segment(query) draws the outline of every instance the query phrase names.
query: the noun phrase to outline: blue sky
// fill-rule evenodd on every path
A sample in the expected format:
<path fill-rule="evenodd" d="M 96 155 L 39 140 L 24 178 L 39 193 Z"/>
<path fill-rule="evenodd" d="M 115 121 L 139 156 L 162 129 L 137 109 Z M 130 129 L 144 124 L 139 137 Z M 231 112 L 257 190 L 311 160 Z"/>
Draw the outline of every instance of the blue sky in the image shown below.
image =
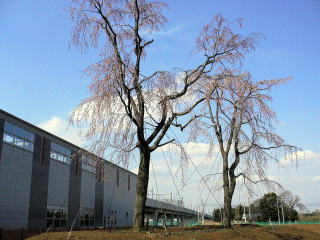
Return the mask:
<path fill-rule="evenodd" d="M 166 1 L 170 7 L 165 13 L 169 20 L 162 31 L 152 35 L 155 41 L 144 66 L 146 71 L 158 69 L 171 69 L 175 67 L 191 67 L 199 63 L 200 57 L 192 54 L 196 37 L 202 26 L 210 21 L 218 12 L 228 19 L 243 18 L 242 33 L 258 32 L 264 34 L 265 40 L 261 41 L 255 52 L 248 55 L 243 70 L 252 72 L 257 80 L 292 76 L 293 80 L 274 90 L 272 106 L 278 114 L 278 133 L 284 137 L 288 143 L 296 145 L 307 151 L 311 160 L 304 166 L 303 159 L 298 170 L 291 168 L 292 174 L 281 170 L 277 174 L 279 181 L 292 191 L 302 197 L 305 202 L 319 202 L 320 192 L 311 191 L 320 186 L 320 144 L 320 63 L 319 59 L 320 49 L 320 0 L 270 0 L 266 1 L 244 0 L 178 0 L 174 1 Z M 86 96 L 89 79 L 84 77 L 82 71 L 90 64 L 98 60 L 97 51 L 90 50 L 83 54 L 68 45 L 72 23 L 66 10 L 71 2 L 63 0 L 48 1 L 38 0 L 29 1 L 17 0 L 0 0 L 0 108 L 34 124 L 42 126 L 54 133 L 77 143 L 76 130 L 71 128 L 69 135 L 65 137 L 65 122 L 70 111 Z M 271 166 L 271 172 L 275 173 L 277 166 Z"/>

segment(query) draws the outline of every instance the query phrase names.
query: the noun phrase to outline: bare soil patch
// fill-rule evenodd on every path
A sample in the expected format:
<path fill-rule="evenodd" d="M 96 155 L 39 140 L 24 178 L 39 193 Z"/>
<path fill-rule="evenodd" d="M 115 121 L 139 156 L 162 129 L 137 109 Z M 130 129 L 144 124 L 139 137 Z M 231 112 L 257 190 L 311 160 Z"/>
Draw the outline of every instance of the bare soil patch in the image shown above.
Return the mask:
<path fill-rule="evenodd" d="M 87 231 L 80 231 L 72 232 L 70 239 L 75 240 L 81 240 L 85 239 L 96 240 L 169 240 L 232 240 L 241 240 L 320 240 L 320 235 L 315 231 L 308 229 L 290 226 L 274 227 L 241 226 L 237 226 L 233 229 L 224 229 L 218 226 L 199 226 L 189 228 L 183 227 L 169 228 L 169 235 L 167 235 L 163 229 L 152 229 L 149 231 L 140 233 L 127 230 L 118 230 L 111 232 L 111 233 L 105 230 Z M 52 233 L 38 235 L 27 239 L 29 240 L 66 240 L 69 232 L 54 232 Z M 318 229 L 316 225 L 313 229 Z"/>
<path fill-rule="evenodd" d="M 293 225 L 293 227 L 301 229 L 306 230 L 313 232 L 314 232 L 320 235 L 320 224 L 302 224 L 304 225 L 300 224 L 302 225 Z"/>

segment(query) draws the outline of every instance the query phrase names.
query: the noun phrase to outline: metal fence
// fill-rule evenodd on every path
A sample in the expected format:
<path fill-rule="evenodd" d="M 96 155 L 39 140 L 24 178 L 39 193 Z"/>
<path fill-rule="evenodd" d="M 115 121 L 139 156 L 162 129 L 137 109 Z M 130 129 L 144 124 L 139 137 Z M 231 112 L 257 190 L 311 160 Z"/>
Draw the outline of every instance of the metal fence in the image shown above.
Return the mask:
<path fill-rule="evenodd" d="M 184 204 L 183 199 L 175 199 L 172 197 L 172 193 L 164 194 L 156 194 L 152 192 L 148 192 L 147 197 L 151 199 L 158 200 L 160 201 L 169 203 L 180 207 L 184 207 Z"/>

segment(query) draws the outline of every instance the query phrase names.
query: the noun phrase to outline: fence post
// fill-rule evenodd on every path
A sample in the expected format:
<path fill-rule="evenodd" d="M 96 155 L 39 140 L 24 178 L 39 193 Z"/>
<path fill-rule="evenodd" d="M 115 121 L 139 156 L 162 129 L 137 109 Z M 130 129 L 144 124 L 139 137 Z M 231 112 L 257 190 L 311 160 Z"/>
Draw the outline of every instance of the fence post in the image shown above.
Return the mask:
<path fill-rule="evenodd" d="M 24 240 L 24 228 L 22 228 L 21 231 L 21 240 Z"/>

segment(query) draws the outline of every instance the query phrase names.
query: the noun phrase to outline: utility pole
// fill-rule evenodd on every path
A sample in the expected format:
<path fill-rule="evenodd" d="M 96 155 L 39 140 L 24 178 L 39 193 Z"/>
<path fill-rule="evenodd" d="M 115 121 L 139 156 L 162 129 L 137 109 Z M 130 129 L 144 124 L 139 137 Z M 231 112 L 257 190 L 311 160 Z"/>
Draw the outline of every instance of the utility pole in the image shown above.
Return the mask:
<path fill-rule="evenodd" d="M 202 202 L 202 225 L 204 225 L 204 211 L 205 205 L 203 201 Z"/>
<path fill-rule="evenodd" d="M 278 222 L 280 226 L 280 215 L 279 208 L 278 197 L 278 195 L 276 199 L 277 201 L 277 206 L 278 218 Z"/>
<path fill-rule="evenodd" d="M 246 215 L 245 204 L 244 206 L 244 216 L 245 224 L 247 221 Z"/>
<path fill-rule="evenodd" d="M 281 198 L 280 197 L 282 211 L 282 218 L 283 224 L 285 221 L 284 213 L 283 202 Z"/>
<path fill-rule="evenodd" d="M 248 198 L 249 204 L 249 221 L 252 221 L 251 214 L 251 204 L 250 197 Z"/>
<path fill-rule="evenodd" d="M 200 209 L 198 207 L 198 224 L 200 221 L 200 210 L 199 212 Z"/>

